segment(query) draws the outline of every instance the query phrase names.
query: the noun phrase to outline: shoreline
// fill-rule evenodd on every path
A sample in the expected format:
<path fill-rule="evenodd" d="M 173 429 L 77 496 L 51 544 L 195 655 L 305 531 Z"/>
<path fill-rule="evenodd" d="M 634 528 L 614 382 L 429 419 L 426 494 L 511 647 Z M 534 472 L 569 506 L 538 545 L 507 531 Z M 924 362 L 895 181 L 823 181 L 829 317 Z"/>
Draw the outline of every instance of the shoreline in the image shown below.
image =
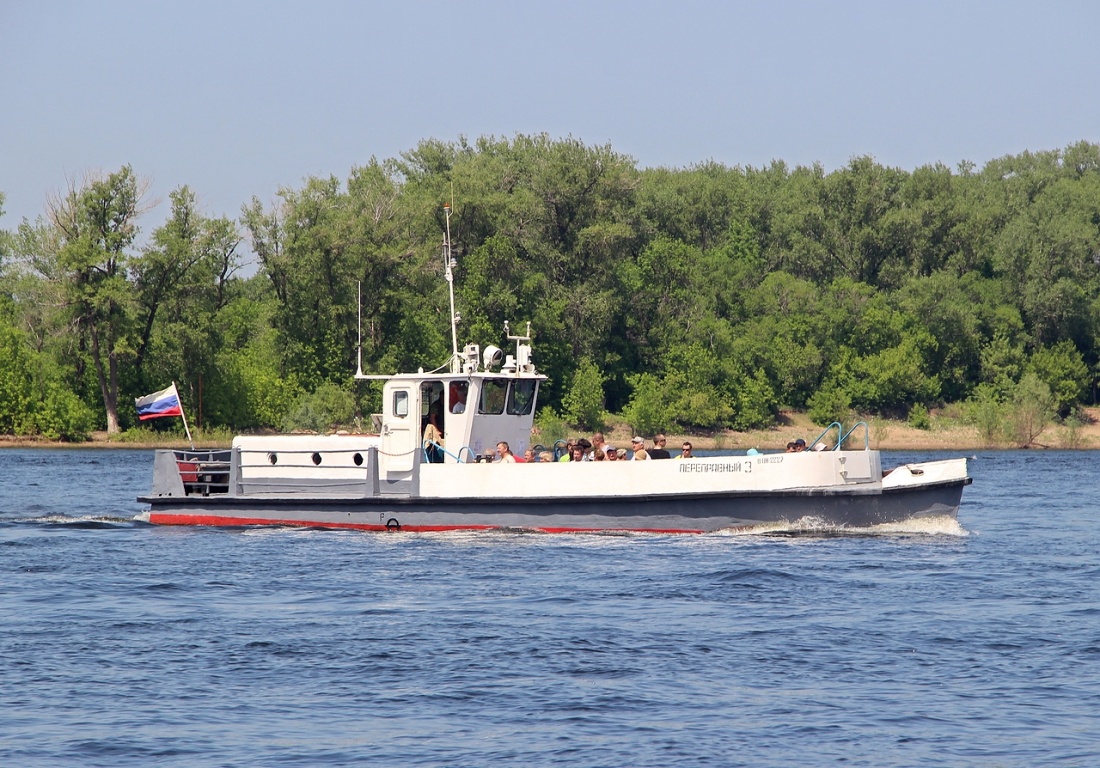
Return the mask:
<path fill-rule="evenodd" d="M 1007 441 L 988 442 L 982 439 L 974 427 L 955 423 L 938 423 L 935 418 L 929 430 L 916 429 L 903 421 L 872 418 L 867 421 L 867 443 L 871 449 L 899 451 L 947 450 L 952 451 L 999 450 L 1026 449 Z M 751 448 L 771 452 L 784 450 L 788 442 L 801 438 L 809 442 L 823 432 L 804 413 L 782 412 L 778 424 L 770 428 L 746 432 L 729 431 L 707 434 L 687 434 L 667 433 L 668 449 L 675 455 L 683 441 L 690 441 L 696 450 L 747 450 Z M 148 450 L 160 448 L 189 449 L 191 445 L 181 436 L 150 440 L 112 439 L 104 432 L 94 432 L 88 441 L 77 443 L 0 434 L 0 450 L 7 448 L 134 449 Z M 1086 408 L 1088 422 L 1074 430 L 1055 424 L 1048 426 L 1026 450 L 1100 450 L 1100 408 Z M 620 447 L 628 445 L 632 436 L 626 424 L 614 424 L 603 430 L 610 444 Z M 230 448 L 230 441 L 223 439 L 199 440 L 195 444 L 202 448 Z M 591 435 L 576 429 L 569 434 L 578 437 Z M 859 429 L 855 436 L 858 447 L 863 431 Z M 653 435 L 644 435 L 651 444 Z M 533 442 L 538 442 L 538 435 L 533 435 Z"/>

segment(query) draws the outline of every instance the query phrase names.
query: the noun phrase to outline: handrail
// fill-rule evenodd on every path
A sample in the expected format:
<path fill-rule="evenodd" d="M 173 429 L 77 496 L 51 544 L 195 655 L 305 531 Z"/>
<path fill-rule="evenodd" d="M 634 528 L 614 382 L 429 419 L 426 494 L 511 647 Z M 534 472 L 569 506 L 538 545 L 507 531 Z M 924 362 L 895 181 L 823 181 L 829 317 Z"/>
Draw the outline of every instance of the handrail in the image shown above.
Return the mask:
<path fill-rule="evenodd" d="M 829 434 L 835 426 L 838 435 L 837 448 L 838 449 L 842 442 L 840 438 L 843 431 L 842 425 L 838 421 L 834 421 L 826 427 L 824 431 L 807 446 L 806 451 L 813 450 L 813 447 Z"/>
<path fill-rule="evenodd" d="M 869 425 L 864 421 L 860 421 L 855 424 L 843 436 L 838 443 L 836 450 L 840 450 L 840 448 L 848 439 L 856 429 L 862 426 L 865 432 L 865 443 L 864 450 L 869 450 Z"/>
<path fill-rule="evenodd" d="M 345 453 L 362 453 L 373 446 L 362 446 L 350 448 L 329 448 L 327 447 L 319 449 L 315 447 L 311 448 L 285 448 L 268 446 L 261 448 L 249 448 L 237 447 L 236 450 L 242 454 L 251 453 L 259 453 L 266 454 L 275 453 L 280 454 Z"/>
<path fill-rule="evenodd" d="M 567 441 L 563 439 L 559 439 L 554 442 L 552 449 L 553 456 L 555 461 L 559 460 L 564 453 L 564 451 L 559 451 L 559 445 L 563 446 L 567 446 Z"/>
<path fill-rule="evenodd" d="M 443 445 L 435 441 L 427 440 L 424 449 L 424 462 L 428 464 L 428 451 L 427 453 L 428 444 L 437 448 L 445 454 L 454 458 L 457 463 L 467 463 L 462 461 L 461 456 L 462 450 L 465 449 L 473 456 L 473 452 L 465 445 L 460 447 L 457 455 L 449 452 Z"/>
<path fill-rule="evenodd" d="M 228 461 L 228 457 L 232 449 L 225 448 L 203 449 L 171 449 L 177 461 L 209 461 L 213 462 Z"/>
<path fill-rule="evenodd" d="M 462 452 L 464 450 L 468 453 L 471 459 L 476 461 L 476 454 L 467 445 L 463 445 L 463 446 L 459 448 L 458 455 L 454 458 L 460 463 L 470 463 L 468 462 L 463 462 L 461 458 Z"/>

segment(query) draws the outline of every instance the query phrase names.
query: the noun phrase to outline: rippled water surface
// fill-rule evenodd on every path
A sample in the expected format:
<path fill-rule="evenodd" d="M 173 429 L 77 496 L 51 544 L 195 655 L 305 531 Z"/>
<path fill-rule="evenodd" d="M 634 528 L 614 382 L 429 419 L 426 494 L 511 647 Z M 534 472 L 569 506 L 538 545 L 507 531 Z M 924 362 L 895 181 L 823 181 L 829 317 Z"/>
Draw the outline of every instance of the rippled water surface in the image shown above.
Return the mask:
<path fill-rule="evenodd" d="M 958 524 L 940 521 L 889 530 L 706 536 L 374 533 L 276 529 L 228 530 L 148 526 L 134 498 L 148 486 L 153 454 L 141 450 L 0 450 L 0 766 L 413 766 L 924 765 L 969 766 L 1100 765 L 1100 499 L 1094 453 L 978 452 Z M 932 456 L 894 453 L 883 464 Z"/>

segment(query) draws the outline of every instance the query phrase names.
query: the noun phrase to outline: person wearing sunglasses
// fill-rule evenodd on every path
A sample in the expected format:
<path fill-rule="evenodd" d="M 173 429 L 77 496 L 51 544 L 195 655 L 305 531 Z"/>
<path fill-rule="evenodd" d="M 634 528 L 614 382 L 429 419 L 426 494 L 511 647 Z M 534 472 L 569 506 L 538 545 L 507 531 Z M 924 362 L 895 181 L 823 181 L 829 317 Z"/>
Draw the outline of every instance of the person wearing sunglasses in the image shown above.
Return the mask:
<path fill-rule="evenodd" d="M 651 459 L 670 459 L 671 455 L 665 446 L 667 442 L 665 435 L 659 434 L 654 437 L 654 447 L 647 451 Z"/>

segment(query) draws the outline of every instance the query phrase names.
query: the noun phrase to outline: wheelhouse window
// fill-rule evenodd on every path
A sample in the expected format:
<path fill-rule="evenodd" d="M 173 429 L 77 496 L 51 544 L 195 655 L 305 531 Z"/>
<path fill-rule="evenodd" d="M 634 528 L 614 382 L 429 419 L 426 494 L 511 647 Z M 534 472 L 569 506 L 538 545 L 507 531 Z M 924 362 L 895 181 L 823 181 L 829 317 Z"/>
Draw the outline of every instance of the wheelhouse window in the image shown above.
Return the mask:
<path fill-rule="evenodd" d="M 456 381 L 449 384 L 448 393 L 449 409 L 450 413 L 460 414 L 465 412 L 469 386 L 468 382 L 460 382 Z"/>
<path fill-rule="evenodd" d="M 435 411 L 439 417 L 443 415 L 443 382 L 427 382 L 421 385 L 421 418 L 426 419 L 429 413 Z"/>
<path fill-rule="evenodd" d="M 394 392 L 393 403 L 393 410 L 392 412 L 395 417 L 404 418 L 409 415 L 409 392 L 400 390 Z"/>
<path fill-rule="evenodd" d="M 533 380 L 518 380 L 512 382 L 508 393 L 507 412 L 511 415 L 526 415 L 530 414 L 534 401 L 537 382 Z"/>
<path fill-rule="evenodd" d="M 500 414 L 504 412 L 508 385 L 507 381 L 487 379 L 483 381 L 479 403 L 479 414 Z"/>

